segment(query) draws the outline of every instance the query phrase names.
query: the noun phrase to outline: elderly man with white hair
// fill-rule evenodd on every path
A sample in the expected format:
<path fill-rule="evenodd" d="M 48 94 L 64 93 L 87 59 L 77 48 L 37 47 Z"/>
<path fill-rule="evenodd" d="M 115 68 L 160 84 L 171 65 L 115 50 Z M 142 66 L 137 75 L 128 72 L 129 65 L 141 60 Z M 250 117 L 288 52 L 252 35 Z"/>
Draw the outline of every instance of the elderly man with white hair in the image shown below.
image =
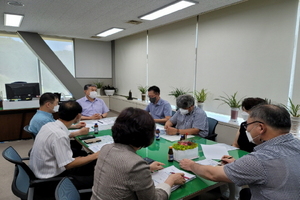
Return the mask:
<path fill-rule="evenodd" d="M 166 122 L 165 127 L 167 134 L 172 135 L 182 135 L 186 134 L 191 135 L 198 135 L 202 137 L 206 137 L 208 134 L 208 122 L 206 114 L 202 109 L 194 105 L 195 101 L 193 97 L 190 95 L 182 95 L 178 97 L 177 96 L 176 103 L 178 108 L 179 108 L 175 114 Z"/>

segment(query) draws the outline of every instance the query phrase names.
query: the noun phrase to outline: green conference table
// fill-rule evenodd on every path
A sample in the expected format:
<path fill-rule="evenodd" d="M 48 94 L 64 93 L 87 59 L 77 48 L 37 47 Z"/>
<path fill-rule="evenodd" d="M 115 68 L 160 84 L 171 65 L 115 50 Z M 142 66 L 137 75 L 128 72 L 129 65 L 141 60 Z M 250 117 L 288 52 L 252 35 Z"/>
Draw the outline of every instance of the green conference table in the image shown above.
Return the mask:
<path fill-rule="evenodd" d="M 170 200 L 185 199 L 189 199 L 198 195 L 206 192 L 222 185 L 226 183 L 219 182 L 215 182 L 204 179 L 200 177 L 197 177 L 179 188 L 171 193 Z M 137 154 L 144 158 L 147 157 L 160 162 L 164 163 L 166 167 L 173 165 L 180 169 L 179 163 L 175 161 L 173 162 L 168 162 L 168 147 L 177 142 L 171 142 L 160 137 L 160 140 L 156 140 L 148 147 L 137 151 Z M 195 161 L 204 159 L 205 158 L 202 151 L 200 144 L 215 144 L 216 142 L 196 136 L 192 138 L 195 142 L 199 144 L 199 159 L 194 159 Z M 232 150 L 228 153 L 236 159 L 237 159 L 249 153 L 240 150 Z M 90 133 L 88 134 L 97 136 L 95 137 L 107 135 L 111 135 L 111 130 L 100 130 L 98 134 Z M 88 145 L 81 141 L 77 136 L 76 139 L 80 143 L 88 149 Z M 179 135 L 178 138 L 179 140 Z M 193 172 L 188 172 L 191 173 Z"/>

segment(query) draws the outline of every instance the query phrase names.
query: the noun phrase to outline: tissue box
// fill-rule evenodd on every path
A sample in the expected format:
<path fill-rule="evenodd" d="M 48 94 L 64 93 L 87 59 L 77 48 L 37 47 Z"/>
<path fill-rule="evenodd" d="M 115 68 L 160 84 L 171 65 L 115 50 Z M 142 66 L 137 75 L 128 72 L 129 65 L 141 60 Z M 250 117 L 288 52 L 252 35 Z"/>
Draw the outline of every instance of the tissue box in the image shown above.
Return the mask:
<path fill-rule="evenodd" d="M 199 158 L 198 149 L 198 147 L 197 147 L 193 149 L 183 150 L 177 150 L 173 149 L 174 160 L 179 161 L 185 158 L 190 159 L 192 159 Z"/>

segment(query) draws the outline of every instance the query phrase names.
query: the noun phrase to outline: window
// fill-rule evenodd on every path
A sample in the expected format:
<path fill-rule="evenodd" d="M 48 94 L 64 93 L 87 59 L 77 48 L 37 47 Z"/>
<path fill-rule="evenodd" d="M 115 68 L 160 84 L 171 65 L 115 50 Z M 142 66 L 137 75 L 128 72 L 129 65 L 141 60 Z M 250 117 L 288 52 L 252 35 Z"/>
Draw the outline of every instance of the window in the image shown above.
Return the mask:
<path fill-rule="evenodd" d="M 41 89 L 41 93 L 48 92 L 59 92 L 63 93 L 67 96 L 71 96 L 70 92 L 66 88 L 48 68 L 42 64 L 39 60 L 23 42 L 16 34 L 0 34 L 0 91 L 2 91 L 4 98 L 6 98 L 5 83 L 9 83 L 17 81 L 34 82 L 39 82 Z M 43 38 L 47 44 L 64 64 L 73 76 L 75 73 L 74 64 L 73 41 L 65 39 L 64 40 L 53 38 Z"/>

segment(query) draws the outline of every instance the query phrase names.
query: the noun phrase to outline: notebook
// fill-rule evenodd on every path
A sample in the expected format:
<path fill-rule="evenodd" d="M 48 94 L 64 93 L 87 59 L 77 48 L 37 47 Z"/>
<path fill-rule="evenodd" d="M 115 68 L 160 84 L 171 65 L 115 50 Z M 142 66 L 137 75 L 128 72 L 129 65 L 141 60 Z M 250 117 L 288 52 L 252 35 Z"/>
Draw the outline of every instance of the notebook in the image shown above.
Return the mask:
<path fill-rule="evenodd" d="M 152 173 L 152 179 L 154 183 L 155 187 L 156 186 L 161 183 L 165 182 L 165 181 L 168 177 L 170 175 L 173 173 L 184 173 L 184 176 L 186 180 L 186 182 L 188 182 L 197 177 L 193 174 L 191 174 L 181 170 L 174 166 L 170 166 Z M 174 185 L 171 189 L 172 192 L 181 186 L 179 185 Z"/>

